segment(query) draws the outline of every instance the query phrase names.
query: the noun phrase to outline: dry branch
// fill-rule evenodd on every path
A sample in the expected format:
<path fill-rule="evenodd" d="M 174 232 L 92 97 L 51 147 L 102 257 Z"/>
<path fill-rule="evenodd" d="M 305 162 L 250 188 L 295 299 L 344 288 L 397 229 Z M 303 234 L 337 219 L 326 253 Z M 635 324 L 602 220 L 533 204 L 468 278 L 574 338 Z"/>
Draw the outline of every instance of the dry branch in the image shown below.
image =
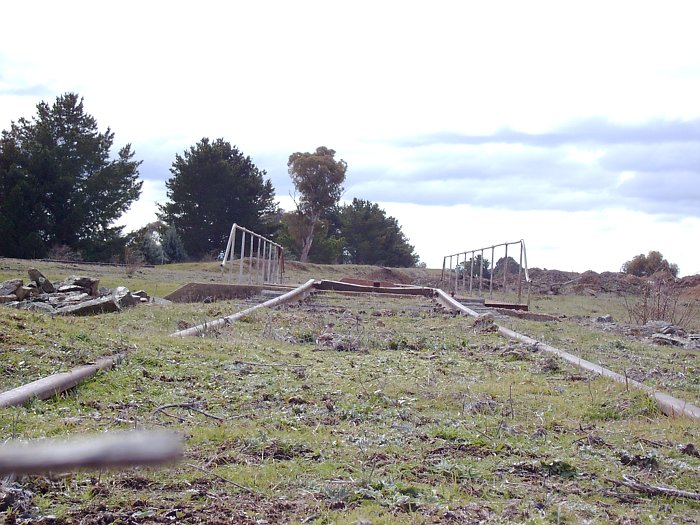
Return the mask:
<path fill-rule="evenodd" d="M 700 493 L 687 491 L 666 487 L 652 485 L 641 482 L 632 476 L 627 475 L 623 475 L 623 481 L 613 480 L 608 480 L 616 485 L 621 486 L 625 486 L 639 492 L 650 495 L 655 496 L 659 495 L 698 500 L 700 501 Z"/>
<path fill-rule="evenodd" d="M 195 412 L 210 418 L 220 421 L 226 421 L 226 418 L 225 418 L 211 414 L 200 409 L 196 405 L 196 403 L 174 403 L 172 404 L 162 405 L 154 409 L 153 413 L 154 417 L 157 413 L 163 413 L 170 416 L 165 410 L 169 408 L 184 408 Z M 175 415 L 170 417 L 176 417 Z"/>
<path fill-rule="evenodd" d="M 191 467 L 215 478 L 232 485 L 248 493 L 261 495 L 261 493 L 253 489 L 240 484 L 234 481 L 219 475 L 212 471 L 191 463 L 187 463 L 187 466 Z"/>
<path fill-rule="evenodd" d="M 108 434 L 67 441 L 63 440 L 43 440 L 20 444 L 7 444 L 0 447 L 0 475 L 17 474 L 30 474 L 86 468 L 122 467 L 134 465 L 157 464 L 177 460 L 182 454 L 180 439 L 176 434 L 167 432 L 145 431 L 131 431 L 129 432 L 113 432 Z"/>

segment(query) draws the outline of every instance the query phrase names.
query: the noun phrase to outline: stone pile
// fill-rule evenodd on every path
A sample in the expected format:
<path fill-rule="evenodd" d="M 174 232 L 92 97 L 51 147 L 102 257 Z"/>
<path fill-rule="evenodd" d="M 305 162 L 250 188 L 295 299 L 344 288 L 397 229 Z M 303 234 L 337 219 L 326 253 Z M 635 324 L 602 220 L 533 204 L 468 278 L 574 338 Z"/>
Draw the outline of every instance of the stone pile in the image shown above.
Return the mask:
<path fill-rule="evenodd" d="M 28 270 L 30 280 L 26 285 L 22 279 L 13 279 L 0 283 L 0 302 L 7 306 L 44 312 L 54 315 L 90 315 L 107 312 L 114 312 L 126 307 L 149 302 L 150 298 L 145 291 L 130 292 L 127 288 L 120 286 L 114 289 L 99 288 L 99 279 L 83 276 L 69 276 L 64 281 L 52 283 L 38 269 L 33 268 Z"/>

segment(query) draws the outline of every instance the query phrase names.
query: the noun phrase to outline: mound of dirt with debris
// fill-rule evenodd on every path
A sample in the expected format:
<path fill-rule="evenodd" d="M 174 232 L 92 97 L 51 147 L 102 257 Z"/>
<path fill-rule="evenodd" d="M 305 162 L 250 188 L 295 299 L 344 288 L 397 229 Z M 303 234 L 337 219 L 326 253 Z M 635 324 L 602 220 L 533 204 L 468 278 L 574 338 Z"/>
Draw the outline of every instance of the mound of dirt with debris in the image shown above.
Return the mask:
<path fill-rule="evenodd" d="M 607 272 L 599 273 L 592 271 L 587 271 L 583 273 L 569 272 L 564 272 L 557 270 L 544 270 L 536 268 L 529 271 L 532 282 L 532 292 L 536 294 L 557 295 L 595 295 L 599 293 L 614 293 L 635 294 L 640 293 L 645 280 L 635 276 L 617 272 Z"/>
<path fill-rule="evenodd" d="M 398 284 L 412 284 L 413 279 L 409 276 L 395 269 L 385 268 L 381 268 L 364 276 L 367 280 L 387 282 Z"/>

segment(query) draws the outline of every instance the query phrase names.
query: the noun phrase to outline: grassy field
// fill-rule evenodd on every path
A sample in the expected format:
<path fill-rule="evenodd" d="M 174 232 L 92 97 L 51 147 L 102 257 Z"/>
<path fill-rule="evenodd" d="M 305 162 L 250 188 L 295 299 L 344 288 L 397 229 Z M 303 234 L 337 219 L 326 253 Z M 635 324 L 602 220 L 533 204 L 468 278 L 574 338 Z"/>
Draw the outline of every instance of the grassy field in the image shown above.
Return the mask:
<path fill-rule="evenodd" d="M 531 349 L 474 329 L 471 319 L 442 312 L 428 299 L 318 293 L 305 302 L 255 314 L 205 337 L 178 339 L 168 336 L 175 330 L 243 309 L 244 303 L 145 305 L 117 313 L 83 318 L 53 318 L 36 313 L 0 308 L 0 386 L 3 390 L 105 355 L 127 352 L 126 361 L 62 396 L 0 411 L 0 431 L 8 440 L 66 436 L 133 428 L 167 428 L 183 434 L 185 455 L 181 462 L 161 468 L 134 468 L 120 471 L 61 473 L 15 480 L 25 491 L 25 508 L 0 506 L 5 522 L 90 523 L 369 523 L 695 523 L 700 521 L 700 501 L 642 494 L 619 484 L 625 474 L 649 484 L 696 492 L 700 484 L 700 460 L 696 451 L 700 430 L 698 422 L 664 417 L 646 396 L 602 379 L 581 376 L 577 370 Z M 617 370 L 659 366 L 686 375 L 648 377 L 677 394 L 697 402 L 697 371 L 691 354 L 649 346 L 580 325 L 573 317 L 613 313 L 614 298 L 533 298 L 533 310 L 567 317 L 558 322 L 503 320 L 505 324 Z M 142 268 L 128 278 L 124 269 L 36 263 L 51 280 L 75 273 L 98 276 L 104 286 L 124 285 L 162 296 L 185 282 L 221 279 L 217 263 Z M 288 269 L 288 281 L 373 275 L 377 268 L 293 265 Z M 0 280 L 24 276 L 27 261 L 0 260 Z M 415 279 L 428 282 L 440 272 L 413 269 Z M 200 411 L 184 408 L 157 409 L 167 404 L 190 404 Z"/>

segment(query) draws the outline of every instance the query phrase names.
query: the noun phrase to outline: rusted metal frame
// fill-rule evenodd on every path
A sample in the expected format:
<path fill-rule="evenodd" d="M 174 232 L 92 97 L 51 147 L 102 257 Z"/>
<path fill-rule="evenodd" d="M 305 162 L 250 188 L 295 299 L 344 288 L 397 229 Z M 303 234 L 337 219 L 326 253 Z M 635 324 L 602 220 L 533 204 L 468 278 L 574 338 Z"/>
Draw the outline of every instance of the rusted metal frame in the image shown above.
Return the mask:
<path fill-rule="evenodd" d="M 304 284 L 278 297 L 269 300 L 234 314 L 197 325 L 197 326 L 175 332 L 169 335 L 175 337 L 198 336 L 203 336 L 207 331 L 227 325 L 249 315 L 253 312 L 261 308 L 270 308 L 296 300 L 304 300 L 313 290 L 313 286 L 316 280 L 312 279 Z"/>
<path fill-rule="evenodd" d="M 672 417 L 680 415 L 694 419 L 700 419 L 700 407 L 679 399 L 596 364 L 547 344 L 538 341 L 532 338 L 496 324 L 498 331 L 502 336 L 519 341 L 555 355 L 583 370 L 605 377 L 619 383 L 632 386 L 643 391 L 654 399 L 662 412 Z M 473 317 L 478 317 L 479 314 L 460 303 L 440 289 L 435 290 L 438 302 L 448 308 L 460 311 Z"/>

